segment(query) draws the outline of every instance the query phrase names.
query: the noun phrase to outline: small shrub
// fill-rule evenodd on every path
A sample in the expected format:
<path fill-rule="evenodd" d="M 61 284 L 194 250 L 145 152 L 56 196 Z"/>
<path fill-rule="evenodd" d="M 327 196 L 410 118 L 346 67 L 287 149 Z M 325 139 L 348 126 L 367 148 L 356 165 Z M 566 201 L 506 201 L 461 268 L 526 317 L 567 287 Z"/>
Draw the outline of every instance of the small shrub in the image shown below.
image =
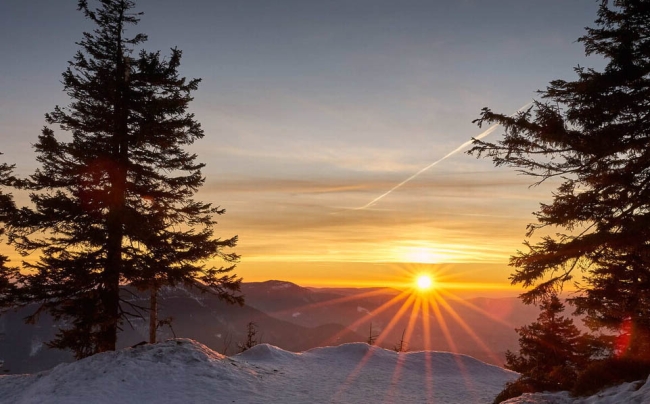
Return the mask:
<path fill-rule="evenodd" d="M 637 359 L 629 357 L 623 357 L 621 358 L 610 358 L 594 362 L 587 367 L 584 371 L 579 374 L 572 391 L 572 395 L 582 396 L 591 395 L 601 390 L 621 383 L 647 379 L 650 374 L 650 361 Z"/>
<path fill-rule="evenodd" d="M 239 352 L 241 353 L 257 345 L 260 342 L 256 339 L 257 331 L 257 325 L 252 321 L 247 324 L 247 338 L 245 342 L 238 344 Z"/>
<path fill-rule="evenodd" d="M 522 378 L 519 378 L 513 382 L 509 382 L 505 385 L 504 389 L 500 392 L 494 400 L 492 404 L 498 404 L 506 400 L 513 398 L 518 397 L 525 393 L 530 393 L 538 391 L 530 382 Z"/>

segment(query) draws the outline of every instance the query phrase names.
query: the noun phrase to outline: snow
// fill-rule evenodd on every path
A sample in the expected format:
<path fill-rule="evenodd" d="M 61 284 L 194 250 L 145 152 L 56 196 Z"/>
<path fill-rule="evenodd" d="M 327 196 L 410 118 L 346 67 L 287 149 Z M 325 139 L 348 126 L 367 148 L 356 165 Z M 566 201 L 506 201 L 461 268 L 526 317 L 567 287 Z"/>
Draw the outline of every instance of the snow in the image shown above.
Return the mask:
<path fill-rule="evenodd" d="M 277 281 L 275 285 L 273 286 L 271 286 L 271 290 L 277 290 L 291 288 L 294 284 L 287 282 Z"/>
<path fill-rule="evenodd" d="M 292 317 L 295 318 L 300 316 L 301 314 L 300 312 L 296 312 L 292 314 Z"/>
<path fill-rule="evenodd" d="M 30 357 L 34 357 L 43 348 L 44 344 L 44 343 L 37 338 L 36 337 L 32 339 L 30 347 L 30 351 L 29 355 Z"/>
<path fill-rule="evenodd" d="M 176 339 L 153 345 L 146 345 L 100 354 L 72 363 L 59 365 L 51 370 L 31 375 L 0 375 L 0 403 L 32 404 L 95 403 L 158 403 L 162 404 L 181 403 L 397 403 L 490 403 L 507 382 L 516 379 L 517 374 L 482 362 L 468 356 L 442 352 L 418 352 L 398 353 L 362 343 L 355 343 L 332 347 L 317 348 L 301 353 L 292 353 L 267 344 L 261 344 L 233 357 L 226 357 L 193 340 Z M 572 399 L 566 393 L 547 393 L 529 394 L 507 401 L 508 404 L 612 404 L 617 403 L 650 404 L 650 378 L 647 382 L 627 383 L 610 389 L 588 398 Z"/>
<path fill-rule="evenodd" d="M 524 394 L 523 396 L 511 399 L 503 402 L 509 404 L 623 404 L 646 404 L 650 403 L 650 376 L 645 382 L 641 381 L 630 383 L 625 383 L 602 391 L 592 396 L 580 398 L 573 398 L 569 396 L 567 392 Z"/>
<path fill-rule="evenodd" d="M 51 370 L 31 375 L 0 375 L 0 403 L 32 404 L 108 403 L 340 403 L 490 403 L 506 382 L 516 379 L 517 374 L 479 361 L 469 356 L 438 352 L 398 353 L 360 343 L 347 344 L 336 347 L 317 348 L 301 353 L 292 353 L 267 344 L 261 344 L 233 357 L 222 356 L 197 342 L 187 339 L 176 339 L 153 345 L 146 345 L 100 354 L 72 363 L 59 365 Z"/>

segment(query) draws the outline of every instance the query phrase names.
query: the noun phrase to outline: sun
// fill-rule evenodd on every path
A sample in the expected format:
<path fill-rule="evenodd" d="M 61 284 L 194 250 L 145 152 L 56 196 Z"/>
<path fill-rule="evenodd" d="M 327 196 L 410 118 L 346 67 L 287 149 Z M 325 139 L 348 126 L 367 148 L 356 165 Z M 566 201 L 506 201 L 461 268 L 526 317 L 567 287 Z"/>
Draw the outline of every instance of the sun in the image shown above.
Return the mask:
<path fill-rule="evenodd" d="M 417 276 L 415 283 L 416 287 L 421 291 L 426 291 L 432 289 L 434 286 L 434 282 L 432 278 L 429 274 L 422 274 Z"/>

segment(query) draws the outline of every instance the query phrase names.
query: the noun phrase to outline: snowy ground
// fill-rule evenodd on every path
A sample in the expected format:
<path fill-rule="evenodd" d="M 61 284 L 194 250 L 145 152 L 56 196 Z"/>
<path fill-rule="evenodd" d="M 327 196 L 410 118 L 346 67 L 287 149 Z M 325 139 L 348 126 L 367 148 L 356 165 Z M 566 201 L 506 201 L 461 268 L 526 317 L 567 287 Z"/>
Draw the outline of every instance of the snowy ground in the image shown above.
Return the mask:
<path fill-rule="evenodd" d="M 291 353 L 266 344 L 260 345 L 234 357 L 225 357 L 192 340 L 180 339 L 96 355 L 74 363 L 60 365 L 48 371 L 30 375 L 0 375 L 0 403 L 32 404 L 117 403 L 358 403 L 463 403 L 490 403 L 506 382 L 514 380 L 517 374 L 479 361 L 467 356 L 440 352 L 397 353 L 361 343 L 346 344 L 336 347 L 317 348 L 303 353 Z M 565 393 L 528 395 L 509 401 L 513 404 L 574 404 L 650 403 L 650 380 L 646 383 L 625 384 L 593 397 L 581 400 L 572 400 Z"/>
<path fill-rule="evenodd" d="M 32 375 L 0 376 L 0 402 L 7 403 L 279 403 L 490 403 L 506 382 L 516 378 L 516 374 L 463 355 L 435 352 L 397 353 L 359 343 L 315 349 L 299 354 L 288 352 L 266 344 L 260 345 L 234 357 L 225 357 L 192 340 L 181 339 L 96 355 L 74 363 L 60 365 L 51 370 Z"/>
<path fill-rule="evenodd" d="M 546 393 L 526 394 L 520 397 L 505 401 L 504 404 L 650 404 L 650 376 L 646 382 L 641 381 L 633 383 L 625 383 L 620 385 L 603 391 L 593 396 L 582 398 L 570 398 L 567 392 L 555 393 Z"/>

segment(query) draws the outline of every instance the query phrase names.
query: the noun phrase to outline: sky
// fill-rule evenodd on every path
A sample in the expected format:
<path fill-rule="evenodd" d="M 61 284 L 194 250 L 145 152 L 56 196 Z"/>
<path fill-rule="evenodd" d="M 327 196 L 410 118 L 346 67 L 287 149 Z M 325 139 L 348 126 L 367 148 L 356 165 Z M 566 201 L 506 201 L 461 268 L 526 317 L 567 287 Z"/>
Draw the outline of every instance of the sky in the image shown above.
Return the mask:
<path fill-rule="evenodd" d="M 526 226 L 540 202 L 549 201 L 553 185 L 530 188 L 531 180 L 507 168 L 494 168 L 490 160 L 474 158 L 459 150 L 390 192 L 393 188 L 487 130 L 473 123 L 484 106 L 509 115 L 531 102 L 552 79 L 575 79 L 574 66 L 602 67 L 602 60 L 585 57 L 583 45 L 576 41 L 596 19 L 597 0 L 390 1 L 384 0 L 259 1 L 139 0 L 136 9 L 143 12 L 141 23 L 126 33 L 146 33 L 150 38 L 143 48 L 165 52 L 176 46 L 184 52 L 180 72 L 187 77 L 203 79 L 191 106 L 206 135 L 191 148 L 206 165 L 206 181 L 197 198 L 227 209 L 215 232 L 222 237 L 240 236 L 236 252 L 243 256 L 236 272 L 247 281 L 282 279 L 310 286 L 388 286 L 408 281 L 413 273 L 431 270 L 451 286 L 513 294 L 518 290 L 508 288 L 508 258 L 522 247 Z M 44 114 L 70 101 L 62 91 L 61 74 L 78 48 L 74 43 L 93 27 L 76 8 L 76 0 L 0 1 L 0 151 L 4 162 L 16 164 L 16 173 L 25 177 L 37 167 L 32 146 L 45 123 Z M 499 127 L 485 139 L 496 140 L 504 133 Z"/>

